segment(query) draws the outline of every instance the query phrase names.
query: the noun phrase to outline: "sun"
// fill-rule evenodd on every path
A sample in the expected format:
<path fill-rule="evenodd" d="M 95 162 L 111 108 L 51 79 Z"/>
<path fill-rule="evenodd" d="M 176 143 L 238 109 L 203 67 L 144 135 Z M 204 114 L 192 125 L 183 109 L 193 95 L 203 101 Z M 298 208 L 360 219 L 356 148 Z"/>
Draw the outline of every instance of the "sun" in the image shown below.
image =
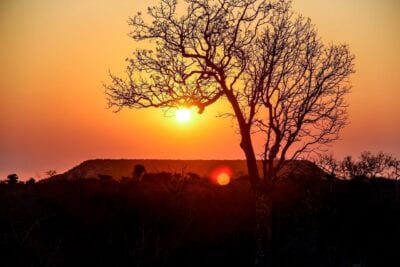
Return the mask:
<path fill-rule="evenodd" d="M 192 111 L 190 109 L 186 108 L 179 108 L 175 113 L 176 119 L 181 123 L 185 123 L 189 122 L 192 116 Z"/>

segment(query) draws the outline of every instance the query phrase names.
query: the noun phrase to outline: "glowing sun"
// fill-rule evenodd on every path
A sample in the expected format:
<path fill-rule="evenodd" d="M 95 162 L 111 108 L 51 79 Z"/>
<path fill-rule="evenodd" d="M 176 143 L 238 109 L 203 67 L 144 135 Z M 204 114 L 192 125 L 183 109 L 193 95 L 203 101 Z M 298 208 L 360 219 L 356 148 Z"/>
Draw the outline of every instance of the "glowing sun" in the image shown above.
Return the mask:
<path fill-rule="evenodd" d="M 176 119 L 181 123 L 185 123 L 189 122 L 192 116 L 192 113 L 190 109 L 186 108 L 179 108 L 175 113 Z"/>

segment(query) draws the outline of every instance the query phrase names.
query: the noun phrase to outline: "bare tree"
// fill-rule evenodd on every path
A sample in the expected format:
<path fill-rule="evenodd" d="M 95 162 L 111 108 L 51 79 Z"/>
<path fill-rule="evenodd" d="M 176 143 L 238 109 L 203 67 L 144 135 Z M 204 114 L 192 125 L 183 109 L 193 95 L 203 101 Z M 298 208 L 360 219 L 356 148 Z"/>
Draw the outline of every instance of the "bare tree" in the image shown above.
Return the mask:
<path fill-rule="evenodd" d="M 400 160 L 394 159 L 391 160 L 390 165 L 391 169 L 389 174 L 389 178 L 393 179 L 397 181 L 400 179 Z"/>
<path fill-rule="evenodd" d="M 356 161 L 350 156 L 345 156 L 341 162 L 341 168 L 342 176 L 345 178 L 349 179 L 362 178 L 363 176 L 363 171 L 361 168 L 360 163 Z"/>
<path fill-rule="evenodd" d="M 332 177 L 335 178 L 349 179 L 360 178 L 371 179 L 381 177 L 397 180 L 400 177 L 399 172 L 400 163 L 395 157 L 382 152 L 374 153 L 367 151 L 363 151 L 357 159 L 354 159 L 350 156 L 343 157 L 343 160 L 337 160 L 330 154 L 322 154 L 316 164 Z"/>
<path fill-rule="evenodd" d="M 360 158 L 360 167 L 363 171 L 363 175 L 369 178 L 375 178 L 379 176 L 389 178 L 392 165 L 396 160 L 391 156 L 382 152 L 377 152 L 379 153 L 374 154 L 368 151 L 361 153 Z"/>
<path fill-rule="evenodd" d="M 200 114 L 208 106 L 221 99 L 227 99 L 232 109 L 226 112 L 236 119 L 241 138 L 240 145 L 246 157 L 248 172 L 258 203 L 257 213 L 260 217 L 270 217 L 270 193 L 273 189 L 277 174 L 289 160 L 317 151 L 320 147 L 338 138 L 339 133 L 346 123 L 346 104 L 344 98 L 349 90 L 349 77 L 353 70 L 353 56 L 346 45 L 324 45 L 317 36 L 316 30 L 309 20 L 291 11 L 291 0 L 187 0 L 179 7 L 176 0 L 160 0 L 159 5 L 148 8 L 146 18 L 140 12 L 129 20 L 132 29 L 129 35 L 136 41 L 145 41 L 146 48 L 137 48 L 132 58 L 128 59 L 127 76 L 123 78 L 111 74 L 111 83 L 105 85 L 109 106 L 119 110 L 124 107 L 135 108 L 175 108 L 181 106 L 197 106 Z M 262 134 L 266 141 L 261 156 L 263 163 L 262 171 L 258 169 L 253 144 L 254 133 Z M 263 264 L 266 250 L 257 252 L 259 266 Z M 262 230 L 270 233 L 270 228 Z"/>
<path fill-rule="evenodd" d="M 393 159 L 390 164 L 390 169 L 389 178 L 394 179 L 396 182 L 396 192 L 398 196 L 399 190 L 400 170 L 400 160 L 394 159 Z"/>
<path fill-rule="evenodd" d="M 56 175 L 57 174 L 57 170 L 53 169 L 51 169 L 49 170 L 44 172 L 47 176 L 49 178 Z"/>
<path fill-rule="evenodd" d="M 319 158 L 315 163 L 323 170 L 328 174 L 330 179 L 338 178 L 340 170 L 341 170 L 341 162 L 335 159 L 332 154 L 324 154 L 319 157 Z"/>

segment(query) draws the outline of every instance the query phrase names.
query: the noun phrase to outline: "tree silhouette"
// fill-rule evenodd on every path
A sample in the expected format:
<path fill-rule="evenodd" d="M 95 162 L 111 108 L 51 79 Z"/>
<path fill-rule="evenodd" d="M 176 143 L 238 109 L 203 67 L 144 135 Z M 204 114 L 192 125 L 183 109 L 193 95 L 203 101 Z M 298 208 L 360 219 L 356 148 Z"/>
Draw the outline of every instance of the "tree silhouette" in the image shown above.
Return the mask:
<path fill-rule="evenodd" d="M 340 176 L 339 172 L 341 169 L 341 163 L 337 160 L 336 160 L 332 154 L 324 154 L 320 156 L 316 162 L 317 165 L 329 175 L 327 176 L 331 179 L 338 178 L 339 174 Z"/>
<path fill-rule="evenodd" d="M 57 170 L 51 169 L 45 172 L 44 173 L 49 177 L 51 177 L 57 174 Z"/>
<path fill-rule="evenodd" d="M 389 177 L 390 175 L 389 173 L 392 166 L 396 159 L 389 155 L 382 152 L 377 152 L 379 153 L 374 154 L 369 151 L 361 152 L 360 159 L 360 167 L 363 171 L 363 175 L 369 178 L 384 177 Z"/>
<path fill-rule="evenodd" d="M 134 167 L 133 174 L 133 178 L 137 180 L 140 180 L 145 172 L 146 172 L 146 170 L 144 166 L 140 164 L 136 164 Z"/>
<path fill-rule="evenodd" d="M 138 48 L 128 62 L 125 79 L 110 73 L 111 83 L 105 85 L 109 106 L 118 111 L 124 107 L 135 108 L 176 108 L 182 106 L 196 106 L 201 114 L 206 107 L 224 98 L 229 102 L 231 110 L 226 113 L 236 119 L 241 139 L 240 145 L 246 157 L 248 172 L 257 199 L 257 214 L 262 217 L 270 217 L 270 196 L 278 173 L 289 160 L 317 151 L 324 145 L 338 138 L 339 132 L 346 124 L 346 105 L 344 97 L 349 91 L 349 77 L 353 70 L 353 56 L 346 45 L 324 45 L 317 36 L 316 30 L 309 20 L 291 11 L 291 1 L 283 0 L 270 1 L 262 0 L 197 0 L 185 1 L 182 14 L 176 0 L 160 0 L 159 5 L 147 9 L 148 19 L 139 13 L 128 20 L 131 27 L 130 36 L 136 41 L 144 41 L 146 48 Z M 254 133 L 261 134 L 265 140 L 261 155 L 262 161 L 262 171 L 257 168 L 257 157 L 253 144 Z M 261 266 L 266 250 L 260 249 L 257 260 Z M 270 228 L 259 231 L 270 232 Z"/>
<path fill-rule="evenodd" d="M 386 178 L 397 180 L 399 176 L 399 161 L 393 156 L 382 152 L 374 153 L 369 151 L 363 151 L 357 159 L 354 159 L 350 156 L 343 157 L 343 160 L 336 160 L 331 154 L 321 155 L 317 163 L 319 166 L 333 178 L 352 179 L 362 179 Z"/>
<path fill-rule="evenodd" d="M 33 185 L 37 182 L 36 181 L 32 176 L 30 179 L 26 181 L 26 185 Z"/>
<path fill-rule="evenodd" d="M 7 183 L 10 185 L 14 185 L 18 183 L 18 179 L 19 179 L 18 175 L 14 173 L 15 174 L 11 174 L 7 176 Z"/>

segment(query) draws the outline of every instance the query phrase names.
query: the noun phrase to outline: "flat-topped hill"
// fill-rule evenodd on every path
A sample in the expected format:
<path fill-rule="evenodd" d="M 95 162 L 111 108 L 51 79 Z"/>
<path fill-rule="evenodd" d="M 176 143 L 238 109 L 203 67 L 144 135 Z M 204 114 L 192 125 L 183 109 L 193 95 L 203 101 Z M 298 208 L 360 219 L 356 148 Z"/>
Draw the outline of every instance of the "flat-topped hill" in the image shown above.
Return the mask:
<path fill-rule="evenodd" d="M 63 179 L 70 180 L 90 178 L 97 178 L 101 175 L 105 175 L 112 176 L 114 180 L 119 180 L 125 177 L 132 177 L 133 170 L 135 165 L 140 164 L 144 166 L 147 172 L 152 173 L 158 173 L 162 172 L 175 173 L 183 175 L 189 173 L 193 173 L 197 174 L 201 177 L 209 177 L 216 168 L 223 166 L 231 169 L 234 178 L 247 175 L 247 168 L 245 160 L 168 160 L 146 159 L 96 159 L 94 160 L 88 160 L 69 170 L 63 174 L 56 175 L 52 179 Z M 292 174 L 310 177 L 324 177 L 324 172 L 312 162 L 303 160 L 289 162 L 279 175 L 284 176 Z M 261 171 L 261 160 L 258 167 Z"/>

